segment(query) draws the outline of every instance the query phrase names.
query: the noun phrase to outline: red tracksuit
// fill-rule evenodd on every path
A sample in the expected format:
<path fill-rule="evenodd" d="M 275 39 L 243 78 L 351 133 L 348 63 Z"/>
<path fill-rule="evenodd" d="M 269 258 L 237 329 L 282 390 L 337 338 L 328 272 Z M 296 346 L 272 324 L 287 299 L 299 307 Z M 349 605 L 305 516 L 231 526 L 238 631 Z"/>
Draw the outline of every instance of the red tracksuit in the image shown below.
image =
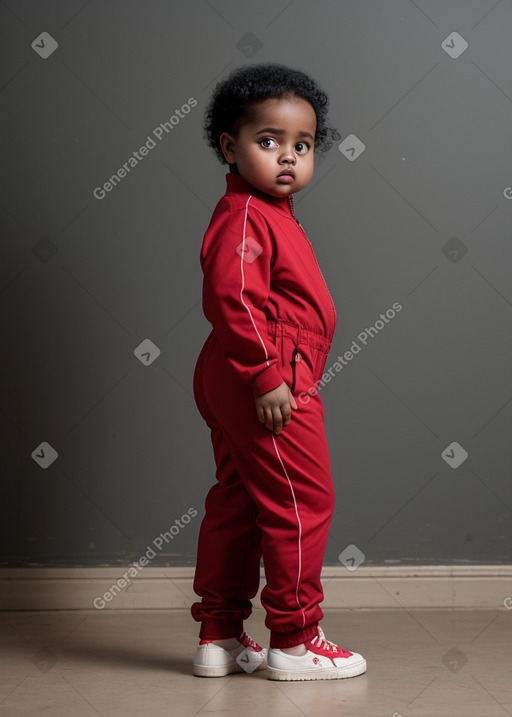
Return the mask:
<path fill-rule="evenodd" d="M 213 328 L 200 353 L 194 373 L 194 395 L 200 413 L 211 430 L 217 481 L 208 492 L 199 537 L 194 589 L 203 601 L 192 604 L 192 618 L 201 622 L 200 639 L 220 639 L 240 636 L 259 586 L 259 565 L 263 555 L 266 583 L 261 595 L 272 647 L 290 647 L 313 637 L 323 613 L 320 606 L 323 596 L 320 575 L 334 503 L 334 491 L 324 427 L 324 408 L 318 391 L 306 402 L 298 398 L 321 378 L 336 325 L 336 311 L 307 236 L 293 213 L 293 197 L 271 197 L 254 189 L 238 174 L 228 173 L 226 194 L 218 202 L 204 237 L 201 253 L 203 274 L 203 312 Z M 290 422 L 277 437 L 258 419 L 254 398 L 278 387 L 285 380 L 298 403 Z"/>

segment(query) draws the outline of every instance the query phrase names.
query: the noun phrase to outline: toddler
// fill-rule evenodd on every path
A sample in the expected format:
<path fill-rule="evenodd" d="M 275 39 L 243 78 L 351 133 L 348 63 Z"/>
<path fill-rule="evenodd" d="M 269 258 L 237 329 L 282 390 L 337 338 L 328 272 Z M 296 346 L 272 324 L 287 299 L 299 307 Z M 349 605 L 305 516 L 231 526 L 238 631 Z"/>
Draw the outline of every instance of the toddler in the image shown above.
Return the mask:
<path fill-rule="evenodd" d="M 295 400 L 321 378 L 336 326 L 336 310 L 307 235 L 294 213 L 293 194 L 304 188 L 313 176 L 315 148 L 325 151 L 339 135 L 326 124 L 328 98 L 314 80 L 299 70 L 272 63 L 241 66 L 215 88 L 205 115 L 205 136 L 221 162 L 229 165 L 226 191 L 215 208 L 203 240 L 200 258 L 203 272 L 203 312 L 213 327 L 199 355 L 194 374 L 194 395 L 199 411 L 210 430 L 216 468 L 216 482 L 209 491 L 199 535 L 194 590 L 202 599 L 191 606 L 192 617 L 201 624 L 193 669 L 194 675 L 212 677 L 267 668 L 270 680 L 314 680 L 352 677 L 366 672 L 366 659 L 327 640 L 321 627 L 323 593 L 320 576 L 334 503 L 334 491 L 324 426 L 324 408 L 318 391 L 306 403 Z M 245 633 L 243 623 L 249 617 L 259 585 L 261 557 L 264 564 L 266 583 L 260 595 L 271 639 L 268 653 Z"/>

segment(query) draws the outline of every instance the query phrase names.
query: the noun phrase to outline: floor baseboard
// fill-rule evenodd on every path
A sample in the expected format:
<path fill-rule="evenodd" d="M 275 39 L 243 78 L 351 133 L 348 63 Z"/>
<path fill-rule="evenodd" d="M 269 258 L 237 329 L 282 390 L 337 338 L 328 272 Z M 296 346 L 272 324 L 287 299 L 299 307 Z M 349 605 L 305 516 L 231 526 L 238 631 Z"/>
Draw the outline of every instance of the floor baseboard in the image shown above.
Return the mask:
<path fill-rule="evenodd" d="M 20 568 L 0 569 L 0 610 L 91 610 L 176 609 L 188 608 L 198 599 L 193 590 L 194 568 L 145 567 L 137 563 L 123 568 Z M 325 598 L 322 606 L 329 609 L 466 608 L 512 609 L 512 565 L 500 566 L 477 565 L 465 566 L 361 566 L 352 571 L 343 566 L 323 567 L 322 580 Z M 262 570 L 260 590 L 253 601 L 254 609 L 262 608 L 259 596 L 265 578 Z"/>

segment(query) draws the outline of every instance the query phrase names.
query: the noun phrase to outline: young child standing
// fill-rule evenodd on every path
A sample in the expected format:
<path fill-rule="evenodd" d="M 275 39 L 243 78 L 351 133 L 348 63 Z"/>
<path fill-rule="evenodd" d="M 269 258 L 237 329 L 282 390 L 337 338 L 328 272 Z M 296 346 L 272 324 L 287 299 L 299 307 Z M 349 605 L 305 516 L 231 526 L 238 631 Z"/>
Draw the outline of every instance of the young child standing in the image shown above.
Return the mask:
<path fill-rule="evenodd" d="M 299 405 L 294 397 L 308 391 L 321 378 L 335 329 L 337 314 L 310 242 L 294 213 L 292 194 L 306 187 L 313 174 L 315 149 L 327 150 L 336 131 L 326 126 L 328 98 L 315 81 L 300 71 L 266 62 L 238 68 L 215 88 L 205 116 L 206 138 L 221 162 L 229 164 L 226 192 L 214 210 L 201 247 L 204 314 L 213 327 L 199 355 L 194 374 L 194 394 L 198 409 L 211 431 L 217 481 L 209 491 L 199 535 L 194 590 L 202 599 L 191 607 L 192 617 L 201 624 L 193 671 L 198 676 L 221 676 L 237 671 L 267 668 L 270 680 L 313 680 L 352 677 L 366 672 L 366 659 L 327 640 L 320 626 L 323 595 L 320 575 L 334 503 L 334 491 L 324 426 L 324 409 L 318 392 Z M 245 633 L 242 622 L 249 617 L 258 588 L 261 556 L 264 561 L 266 584 L 260 595 L 271 637 L 268 653 Z"/>

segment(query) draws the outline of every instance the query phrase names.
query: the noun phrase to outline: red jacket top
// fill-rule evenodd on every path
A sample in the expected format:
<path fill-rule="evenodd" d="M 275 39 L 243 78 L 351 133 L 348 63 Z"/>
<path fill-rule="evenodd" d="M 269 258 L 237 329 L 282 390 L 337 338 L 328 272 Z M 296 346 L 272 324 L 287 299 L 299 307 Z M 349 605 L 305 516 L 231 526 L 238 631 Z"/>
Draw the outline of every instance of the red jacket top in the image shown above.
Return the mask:
<path fill-rule="evenodd" d="M 276 348 L 267 331 L 267 320 L 288 321 L 332 340 L 336 324 L 336 311 L 310 242 L 294 214 L 292 197 L 273 197 L 258 191 L 237 174 L 227 173 L 227 192 L 218 202 L 204 236 L 200 257 L 203 274 L 203 309 L 224 354 L 241 379 L 250 384 L 255 397 L 278 387 L 283 381 L 277 366 L 278 360 Z"/>

